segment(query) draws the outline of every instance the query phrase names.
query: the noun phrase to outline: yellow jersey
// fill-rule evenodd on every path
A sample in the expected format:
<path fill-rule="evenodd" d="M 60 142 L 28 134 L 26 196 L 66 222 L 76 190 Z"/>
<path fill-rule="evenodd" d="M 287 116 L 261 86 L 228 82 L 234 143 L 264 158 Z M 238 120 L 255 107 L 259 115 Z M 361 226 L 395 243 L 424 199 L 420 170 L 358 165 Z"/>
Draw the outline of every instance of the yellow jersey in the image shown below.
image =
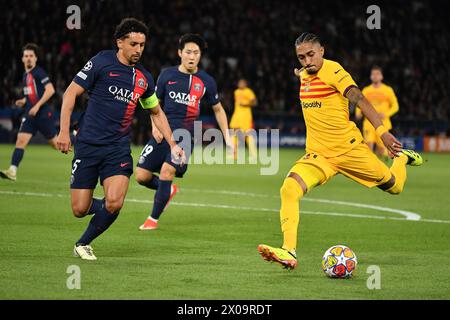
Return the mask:
<path fill-rule="evenodd" d="M 248 88 L 241 89 L 239 88 L 234 91 L 234 98 L 235 102 L 234 111 L 230 123 L 230 128 L 238 128 L 247 130 L 253 127 L 252 108 L 250 105 L 252 100 L 257 98 L 252 89 Z"/>
<path fill-rule="evenodd" d="M 393 89 L 389 86 L 383 83 L 377 88 L 372 85 L 367 86 L 361 91 L 378 113 L 381 113 L 385 116 L 382 120 L 383 124 L 388 130 L 392 129 L 392 124 L 390 119 L 394 114 L 398 112 L 399 108 L 398 101 Z M 369 129 L 373 129 L 372 125 L 368 119 L 364 119 L 363 126 Z M 362 114 L 359 108 L 356 109 L 356 114 Z"/>
<path fill-rule="evenodd" d="M 356 87 L 356 84 L 349 73 L 338 63 L 332 60 L 324 59 L 321 69 L 315 75 L 309 75 L 304 69 L 300 76 L 301 80 L 299 96 L 306 127 L 306 149 L 307 153 L 311 152 L 319 154 L 326 158 L 336 157 L 349 151 L 361 143 L 363 138 L 355 123 L 349 120 L 349 104 L 348 100 L 345 96 L 346 92 L 352 87 Z"/>

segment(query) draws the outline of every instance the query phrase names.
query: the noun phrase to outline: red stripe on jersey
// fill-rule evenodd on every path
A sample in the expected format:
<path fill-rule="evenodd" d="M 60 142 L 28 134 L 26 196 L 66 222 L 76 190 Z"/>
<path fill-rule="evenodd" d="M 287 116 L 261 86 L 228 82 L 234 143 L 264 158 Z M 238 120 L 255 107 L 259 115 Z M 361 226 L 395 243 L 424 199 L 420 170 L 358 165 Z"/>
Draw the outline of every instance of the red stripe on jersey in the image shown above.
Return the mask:
<path fill-rule="evenodd" d="M 307 90 L 303 89 L 300 90 L 300 92 L 317 92 L 326 91 L 335 92 L 336 90 L 332 88 L 328 87 L 329 88 L 312 88 Z"/>
<path fill-rule="evenodd" d="M 128 130 L 132 122 L 135 110 L 140 96 L 142 96 L 146 89 L 147 85 L 147 79 L 140 70 L 134 69 L 135 74 L 134 79 L 134 83 L 133 96 L 136 99 L 130 99 L 130 101 L 125 112 L 121 125 L 120 132 L 124 132 Z"/>
<path fill-rule="evenodd" d="M 198 116 L 200 112 L 199 107 L 200 100 L 203 95 L 204 91 L 204 83 L 199 77 L 192 75 L 192 79 L 189 93 L 190 99 L 194 99 L 192 98 L 195 97 L 195 101 L 192 103 L 191 101 L 187 107 L 187 112 L 185 116 L 185 120 L 190 120 L 194 119 L 195 120 Z"/>
<path fill-rule="evenodd" d="M 329 96 L 337 93 L 337 91 L 333 92 L 327 93 L 326 94 L 310 95 L 300 94 L 300 99 L 318 98 L 321 98 Z"/>
<path fill-rule="evenodd" d="M 36 87 L 35 80 L 31 72 L 27 73 L 26 84 L 28 88 L 28 97 L 32 106 L 34 106 L 39 100 L 39 99 Z"/>

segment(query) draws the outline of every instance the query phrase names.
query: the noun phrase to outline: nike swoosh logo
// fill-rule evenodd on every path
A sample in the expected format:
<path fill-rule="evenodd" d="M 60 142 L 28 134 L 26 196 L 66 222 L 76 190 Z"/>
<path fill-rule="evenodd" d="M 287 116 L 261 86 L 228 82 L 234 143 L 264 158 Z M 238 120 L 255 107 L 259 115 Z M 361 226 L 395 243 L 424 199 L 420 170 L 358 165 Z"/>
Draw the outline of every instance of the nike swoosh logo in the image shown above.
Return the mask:
<path fill-rule="evenodd" d="M 121 162 L 120 167 L 122 167 L 122 168 L 128 165 L 130 163 L 128 162 L 124 163 L 122 163 Z"/>
<path fill-rule="evenodd" d="M 121 75 L 119 74 L 115 74 L 117 73 L 110 72 L 109 75 L 111 77 L 116 77 Z"/>
<path fill-rule="evenodd" d="M 339 71 L 333 72 L 336 74 L 342 70 L 342 69 L 337 70 Z"/>
<path fill-rule="evenodd" d="M 170 85 L 178 83 L 175 81 L 169 81 L 168 84 Z"/>

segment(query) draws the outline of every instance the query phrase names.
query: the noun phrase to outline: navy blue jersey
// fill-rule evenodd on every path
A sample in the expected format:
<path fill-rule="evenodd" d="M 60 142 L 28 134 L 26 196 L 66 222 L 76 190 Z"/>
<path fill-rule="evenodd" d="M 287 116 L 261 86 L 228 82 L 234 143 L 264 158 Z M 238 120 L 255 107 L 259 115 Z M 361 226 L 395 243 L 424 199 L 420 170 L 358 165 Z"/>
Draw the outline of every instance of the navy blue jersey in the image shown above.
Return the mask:
<path fill-rule="evenodd" d="M 89 99 L 86 111 L 80 123 L 79 131 L 77 135 L 77 141 L 98 145 L 103 145 L 115 143 L 129 143 L 129 135 L 135 109 L 140 100 L 143 108 L 152 108 L 158 105 L 155 92 L 154 81 L 150 73 L 139 64 L 132 66 L 122 64 L 118 59 L 115 50 L 106 50 L 100 52 L 85 64 L 83 69 L 74 77 L 73 81 L 88 91 Z"/>
<path fill-rule="evenodd" d="M 45 90 L 45 86 L 50 82 L 49 78 L 46 72 L 39 66 L 35 66 L 33 69 L 28 72 L 24 72 L 23 77 L 23 84 L 24 86 L 23 91 L 26 98 L 26 103 L 25 107 L 26 113 L 40 100 Z M 43 104 L 39 110 L 39 113 L 46 113 L 51 110 L 48 104 Z"/>
<path fill-rule="evenodd" d="M 178 66 L 174 66 L 163 70 L 160 75 L 157 81 L 156 92 L 157 97 L 161 102 L 172 131 L 181 128 L 188 129 L 192 134 L 194 122 L 198 117 L 200 113 L 200 105 L 204 102 L 209 105 L 214 105 L 219 103 L 216 81 L 204 71 L 200 70 L 194 74 L 189 74 L 183 73 L 178 70 Z"/>

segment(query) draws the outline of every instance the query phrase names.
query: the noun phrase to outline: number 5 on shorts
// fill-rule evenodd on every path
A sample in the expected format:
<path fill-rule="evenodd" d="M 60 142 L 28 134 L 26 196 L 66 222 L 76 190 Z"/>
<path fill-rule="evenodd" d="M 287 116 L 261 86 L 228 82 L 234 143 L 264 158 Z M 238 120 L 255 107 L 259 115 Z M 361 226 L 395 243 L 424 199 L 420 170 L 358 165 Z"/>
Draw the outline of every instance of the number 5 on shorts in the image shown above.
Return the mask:
<path fill-rule="evenodd" d="M 72 172 L 72 174 L 74 174 L 78 167 L 78 165 L 81 161 L 80 159 L 76 159 L 74 162 Z"/>

